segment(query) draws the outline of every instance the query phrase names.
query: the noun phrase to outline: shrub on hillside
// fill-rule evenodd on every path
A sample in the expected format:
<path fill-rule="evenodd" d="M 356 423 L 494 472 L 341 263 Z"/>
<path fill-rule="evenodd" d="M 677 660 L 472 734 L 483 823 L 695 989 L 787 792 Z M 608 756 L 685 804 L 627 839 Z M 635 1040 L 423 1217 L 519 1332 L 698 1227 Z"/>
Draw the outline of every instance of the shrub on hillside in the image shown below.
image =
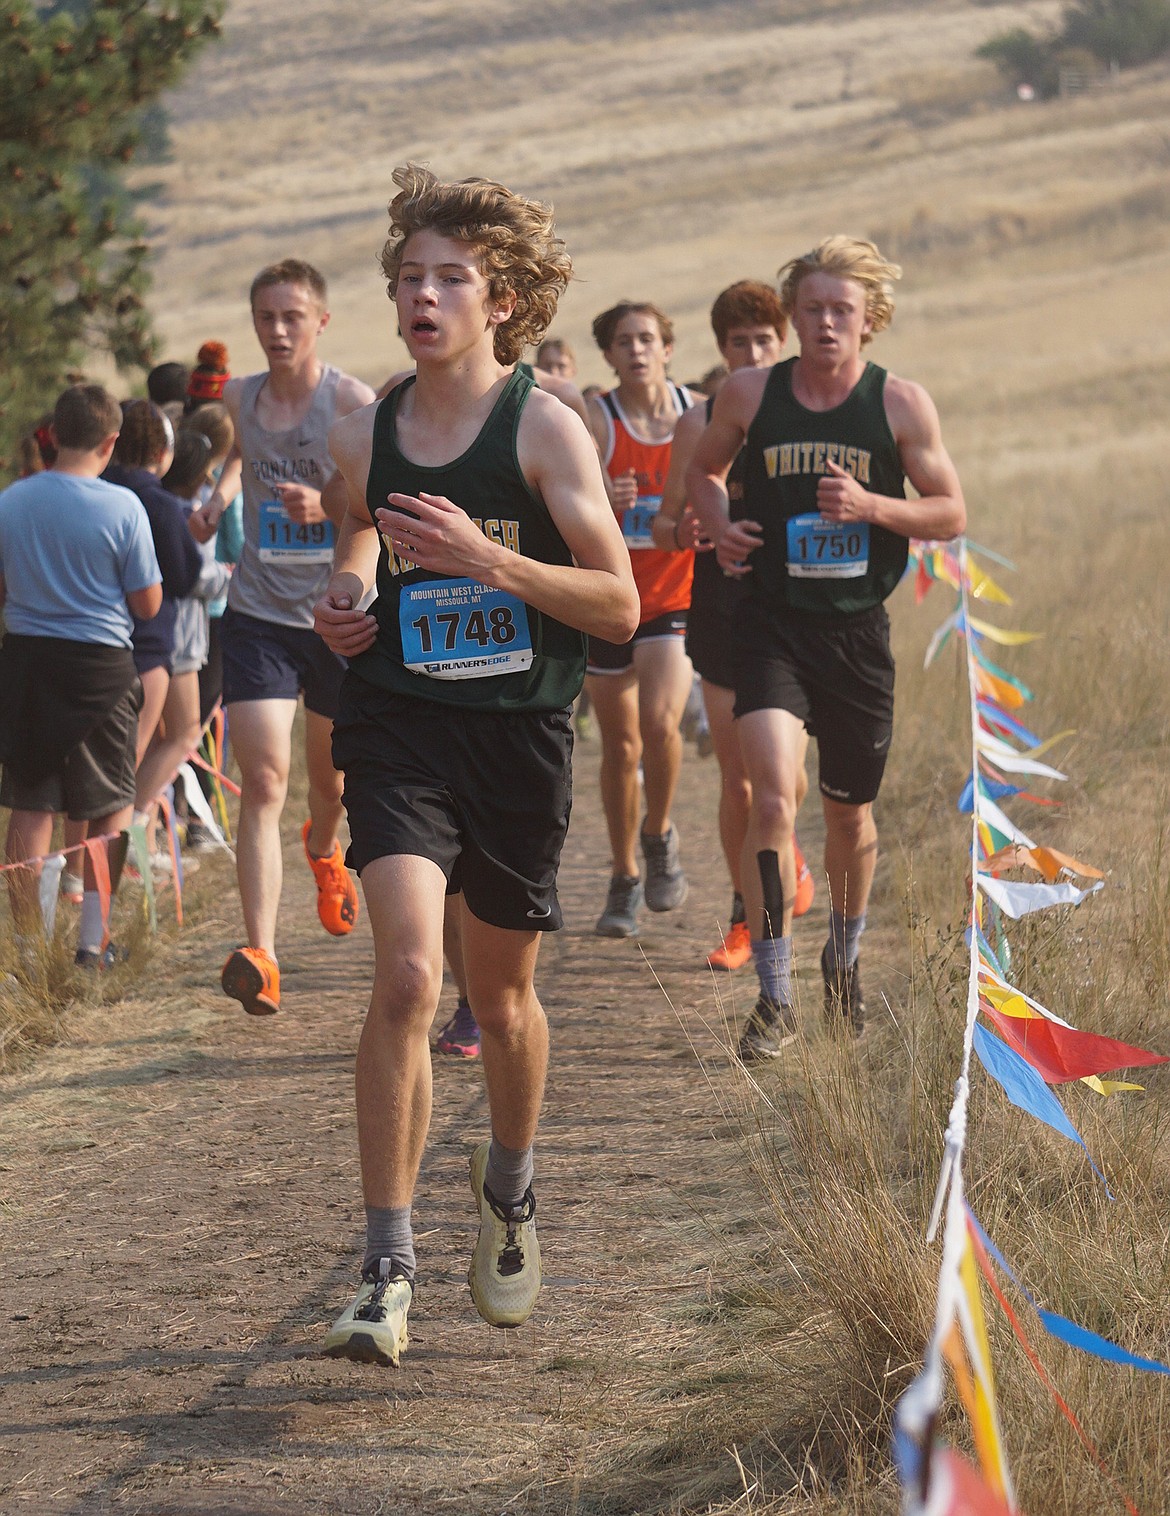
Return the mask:
<path fill-rule="evenodd" d="M 1060 33 L 1044 36 L 1019 27 L 995 35 L 976 50 L 976 56 L 994 64 L 1013 87 L 1029 84 L 1042 99 L 1059 92 L 1061 67 L 1078 66 L 1077 54 L 1108 66 L 1132 67 L 1151 62 L 1170 51 L 1170 0 L 1079 0 L 1064 10 Z"/>
<path fill-rule="evenodd" d="M 1102 63 L 1129 67 L 1138 66 L 1152 61 L 1170 50 L 1170 0 L 1080 0 L 1064 12 L 1063 42 L 1068 46 L 1084 48 Z"/>
<path fill-rule="evenodd" d="M 1021 26 L 994 36 L 976 50 L 976 56 L 993 64 L 1013 87 L 1028 85 L 1043 99 L 1057 94 L 1059 86 L 1059 69 L 1052 40 L 1039 37 Z"/>

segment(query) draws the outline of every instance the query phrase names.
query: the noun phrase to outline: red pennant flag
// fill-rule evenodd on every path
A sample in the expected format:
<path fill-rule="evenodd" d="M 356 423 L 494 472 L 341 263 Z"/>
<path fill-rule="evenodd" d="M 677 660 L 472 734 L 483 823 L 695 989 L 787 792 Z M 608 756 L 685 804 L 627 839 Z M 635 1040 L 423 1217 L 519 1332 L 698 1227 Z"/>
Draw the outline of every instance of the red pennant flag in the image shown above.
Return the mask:
<path fill-rule="evenodd" d="M 1051 1021 L 1043 1017 L 1017 1017 L 1001 1013 L 985 1001 L 981 1001 L 981 1008 L 1007 1042 L 1051 1084 L 1075 1081 L 1084 1077 L 1118 1069 L 1145 1066 L 1170 1061 L 1165 1055 L 1159 1055 L 1115 1039 L 1087 1033 Z"/>
<path fill-rule="evenodd" d="M 944 1516 L 1017 1516 L 1015 1508 L 1011 1507 L 986 1484 L 976 1469 L 952 1449 L 946 1449 L 935 1455 L 935 1460 L 944 1464 L 944 1476 L 949 1487 Z"/>

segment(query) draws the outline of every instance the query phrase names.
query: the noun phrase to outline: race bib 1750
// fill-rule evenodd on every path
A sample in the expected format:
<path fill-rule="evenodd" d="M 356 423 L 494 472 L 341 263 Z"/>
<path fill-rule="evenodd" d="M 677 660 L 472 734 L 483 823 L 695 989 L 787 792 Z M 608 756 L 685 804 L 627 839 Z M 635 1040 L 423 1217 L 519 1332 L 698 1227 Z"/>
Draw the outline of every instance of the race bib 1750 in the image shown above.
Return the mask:
<path fill-rule="evenodd" d="M 483 677 L 526 670 L 533 664 L 533 650 L 526 606 L 513 595 L 469 579 L 438 579 L 403 587 L 400 594 L 399 620 L 405 668 L 435 679 L 453 680 Z"/>
<path fill-rule="evenodd" d="M 843 523 L 827 521 L 817 513 L 791 517 L 787 522 L 787 567 L 790 577 L 840 579 L 863 577 L 868 569 L 869 543 L 869 522 Z"/>

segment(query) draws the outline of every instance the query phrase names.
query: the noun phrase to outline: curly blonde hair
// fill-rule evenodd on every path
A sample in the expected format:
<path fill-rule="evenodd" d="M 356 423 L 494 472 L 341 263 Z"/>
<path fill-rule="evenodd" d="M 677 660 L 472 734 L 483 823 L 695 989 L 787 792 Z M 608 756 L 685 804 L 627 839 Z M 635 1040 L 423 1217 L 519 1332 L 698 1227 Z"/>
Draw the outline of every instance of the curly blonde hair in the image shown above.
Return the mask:
<path fill-rule="evenodd" d="M 394 169 L 393 180 L 400 190 L 389 204 L 390 232 L 379 259 L 391 299 L 395 298 L 404 248 L 409 236 L 424 229 L 465 243 L 475 251 L 493 302 L 515 297 L 513 314 L 493 330 L 493 348 L 497 361 L 508 366 L 518 361 L 527 346 L 538 343 L 555 315 L 559 299 L 572 275 L 572 264 L 563 242 L 555 234 L 552 207 L 523 197 L 494 182 L 476 178 L 446 184 L 422 166 L 410 163 Z"/>
<path fill-rule="evenodd" d="M 786 263 L 778 272 L 780 302 L 786 316 L 793 317 L 798 287 L 809 274 L 822 273 L 856 282 L 864 290 L 867 316 L 873 329 L 860 339 L 864 347 L 875 334 L 889 327 L 894 313 L 893 285 L 902 275 L 901 267 L 885 259 L 873 242 L 839 233 L 823 240 L 811 251 Z"/>

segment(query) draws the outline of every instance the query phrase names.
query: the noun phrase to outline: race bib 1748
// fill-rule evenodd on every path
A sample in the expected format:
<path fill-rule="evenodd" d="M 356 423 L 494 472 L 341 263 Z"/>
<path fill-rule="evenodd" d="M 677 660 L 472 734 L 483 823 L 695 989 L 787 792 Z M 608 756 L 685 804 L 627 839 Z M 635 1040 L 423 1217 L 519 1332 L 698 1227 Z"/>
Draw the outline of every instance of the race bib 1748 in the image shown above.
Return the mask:
<path fill-rule="evenodd" d="M 334 552 L 334 527 L 329 519 L 312 523 L 297 523 L 291 520 L 280 500 L 270 499 L 261 502 L 259 516 L 259 556 L 262 562 L 283 562 L 304 565 L 331 564 Z"/>
<path fill-rule="evenodd" d="M 622 526 L 622 533 L 628 549 L 640 549 L 653 548 L 655 545 L 652 533 L 652 523 L 661 506 L 662 496 L 646 496 L 638 498 L 636 504 L 626 509 L 623 515 Z"/>
<path fill-rule="evenodd" d="M 432 678 L 448 680 L 475 678 L 526 670 L 533 664 L 533 650 L 526 606 L 513 595 L 469 579 L 442 579 L 404 586 L 400 593 L 399 620 L 405 668 Z"/>
<path fill-rule="evenodd" d="M 818 514 L 794 516 L 787 521 L 787 571 L 790 576 L 804 578 L 843 579 L 863 577 L 868 569 L 869 543 L 869 522 L 845 523 L 827 521 Z"/>

